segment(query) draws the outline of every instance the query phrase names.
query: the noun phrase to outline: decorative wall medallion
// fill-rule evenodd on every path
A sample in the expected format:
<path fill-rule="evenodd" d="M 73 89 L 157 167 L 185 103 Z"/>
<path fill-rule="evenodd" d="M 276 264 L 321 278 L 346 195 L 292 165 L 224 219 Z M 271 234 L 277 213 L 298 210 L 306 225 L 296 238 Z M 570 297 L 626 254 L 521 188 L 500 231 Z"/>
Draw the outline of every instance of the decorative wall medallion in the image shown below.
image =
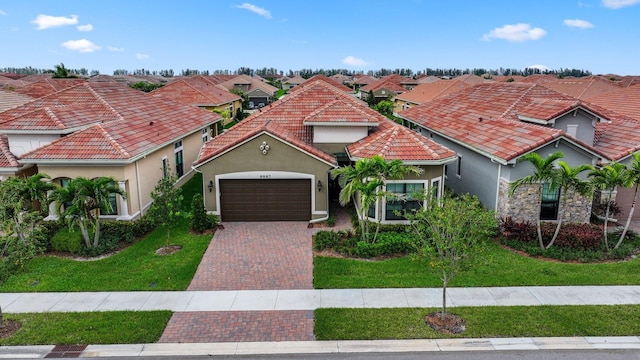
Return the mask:
<path fill-rule="evenodd" d="M 266 141 L 263 141 L 260 147 L 260 149 L 263 155 L 266 155 L 268 152 L 270 148 Z"/>

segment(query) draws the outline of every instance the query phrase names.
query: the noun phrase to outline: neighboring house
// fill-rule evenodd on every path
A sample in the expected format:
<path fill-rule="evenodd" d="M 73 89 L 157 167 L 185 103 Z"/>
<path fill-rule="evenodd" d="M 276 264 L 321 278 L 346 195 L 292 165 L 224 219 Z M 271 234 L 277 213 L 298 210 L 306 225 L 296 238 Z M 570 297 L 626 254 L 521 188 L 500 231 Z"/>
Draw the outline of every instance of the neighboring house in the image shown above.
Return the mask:
<path fill-rule="evenodd" d="M 289 95 L 256 113 L 204 145 L 193 167 L 203 175 L 206 210 L 220 216 L 222 221 L 322 221 L 328 219 L 330 199 L 336 198 L 340 190 L 328 174 L 330 170 L 358 159 L 381 155 L 388 160 L 401 160 L 406 163 L 420 166 L 426 171 L 420 176 L 389 183 L 390 191 L 410 193 L 414 189 L 435 187 L 440 194 L 443 189 L 443 173 L 445 164 L 455 159 L 455 154 L 450 150 L 408 130 L 367 107 L 365 103 L 331 84 L 326 77 L 314 77 L 292 91 Z M 399 221 L 389 207 L 384 213 L 383 222 Z M 396 201 L 389 204 L 395 209 L 403 205 Z"/>
<path fill-rule="evenodd" d="M 41 79 L 27 84 L 21 87 L 15 88 L 15 92 L 34 98 L 39 98 L 76 85 L 85 81 L 84 79 L 78 78 L 52 78 L 50 76 L 42 78 Z"/>
<path fill-rule="evenodd" d="M 399 112 L 421 104 L 427 102 L 444 95 L 461 90 L 468 87 L 473 86 L 465 82 L 454 79 L 455 80 L 440 80 L 433 82 L 418 84 L 413 90 L 401 93 L 394 98 L 394 112 L 398 113 Z"/>
<path fill-rule="evenodd" d="M 307 80 L 298 75 L 294 76 L 294 77 L 283 80 L 282 85 L 282 89 L 287 90 L 289 90 L 305 82 Z"/>
<path fill-rule="evenodd" d="M 558 79 L 542 82 L 541 85 L 581 100 L 587 100 L 594 97 L 614 91 L 619 89 L 619 86 L 615 83 L 609 80 L 603 79 L 599 77 L 589 77 L 587 78 L 574 78 Z"/>
<path fill-rule="evenodd" d="M 274 96 L 279 89 L 269 84 L 247 75 L 240 75 L 221 83 L 221 85 L 229 91 L 235 89 L 240 90 L 248 97 L 249 105 L 249 109 L 255 109 L 263 107 L 269 104 L 275 100 Z"/>
<path fill-rule="evenodd" d="M 10 150 L 7 136 L 0 132 L 0 181 L 8 177 L 19 176 L 27 176 L 31 175 L 32 170 L 19 164 L 15 155 Z M 34 100 L 34 99 L 28 96 L 20 94 L 10 91 L 0 90 L 0 113 L 7 110 L 17 107 Z"/>
<path fill-rule="evenodd" d="M 220 111 L 227 110 L 229 113 L 229 118 L 225 120 L 230 123 L 235 117 L 238 111 L 242 111 L 242 98 L 235 94 L 231 93 L 221 85 L 217 85 L 206 76 L 193 76 L 180 78 L 166 85 L 149 93 L 154 96 L 165 98 L 185 104 L 199 107 L 211 111 Z"/>
<path fill-rule="evenodd" d="M 361 96 L 362 99 L 367 99 L 372 92 L 375 99 L 376 104 L 383 100 L 392 99 L 397 95 L 412 89 L 411 85 L 416 85 L 416 81 L 410 78 L 395 74 L 386 76 L 378 80 L 360 88 Z"/>
<path fill-rule="evenodd" d="M 137 218 L 147 210 L 152 201 L 150 193 L 163 175 L 163 169 L 170 165 L 173 173 L 183 182 L 193 174 L 190 164 L 195 160 L 203 143 L 210 139 L 210 129 L 221 120 L 219 115 L 191 106 L 151 96 L 122 84 L 110 82 L 83 82 L 75 86 L 0 113 L 0 133 L 4 133 L 10 153 L 20 166 L 37 168 L 38 172 L 50 175 L 55 183 L 63 186 L 71 179 L 80 176 L 90 178 L 105 176 L 112 176 L 129 196 L 125 199 L 119 196 L 113 196 L 114 214 L 102 214 L 103 218 L 126 220 Z M 50 210 L 50 218 L 56 218 L 55 212 Z"/>
<path fill-rule="evenodd" d="M 509 185 L 532 172 L 531 164 L 517 161 L 528 152 L 536 152 L 543 157 L 560 150 L 565 156 L 563 160 L 573 167 L 582 164 L 594 165 L 604 162 L 624 159 L 640 149 L 640 123 L 599 106 L 587 103 L 537 84 L 507 83 L 489 83 L 474 86 L 401 112 L 399 116 L 404 119 L 405 125 L 414 127 L 424 136 L 457 152 L 457 162 L 447 167 L 446 184 L 457 193 L 470 193 L 476 195 L 487 208 L 496 210 L 500 217 L 510 216 L 518 220 L 534 221 L 542 208 L 543 220 L 556 220 L 559 212 L 561 194 L 545 189 L 542 203 L 536 186 L 521 187 L 513 197 L 509 197 Z M 591 200 L 572 193 L 569 197 L 565 220 L 577 222 L 588 222 L 591 211 Z"/>

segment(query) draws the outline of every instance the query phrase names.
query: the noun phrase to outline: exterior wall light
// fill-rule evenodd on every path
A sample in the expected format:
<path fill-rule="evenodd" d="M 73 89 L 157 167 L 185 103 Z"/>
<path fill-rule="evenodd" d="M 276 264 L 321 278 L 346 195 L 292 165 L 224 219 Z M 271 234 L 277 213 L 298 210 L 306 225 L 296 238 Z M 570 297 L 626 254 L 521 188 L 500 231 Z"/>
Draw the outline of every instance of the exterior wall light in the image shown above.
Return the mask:
<path fill-rule="evenodd" d="M 214 184 L 212 180 L 210 180 L 207 186 L 210 193 L 212 192 L 214 188 Z"/>
<path fill-rule="evenodd" d="M 319 179 L 317 182 L 317 188 L 318 192 L 321 192 L 322 188 L 322 186 L 323 186 L 321 181 Z"/>
<path fill-rule="evenodd" d="M 266 155 L 268 152 L 270 148 L 266 141 L 263 141 L 261 145 L 260 144 L 260 149 L 263 155 Z"/>

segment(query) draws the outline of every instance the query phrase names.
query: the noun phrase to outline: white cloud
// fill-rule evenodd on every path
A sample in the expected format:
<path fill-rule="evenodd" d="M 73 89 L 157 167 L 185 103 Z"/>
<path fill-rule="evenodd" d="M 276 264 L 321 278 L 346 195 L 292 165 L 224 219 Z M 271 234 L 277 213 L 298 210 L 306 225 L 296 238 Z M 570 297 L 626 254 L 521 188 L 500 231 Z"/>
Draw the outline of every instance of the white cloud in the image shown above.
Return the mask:
<path fill-rule="evenodd" d="M 583 29 L 593 28 L 594 26 L 593 24 L 587 21 L 578 19 L 565 19 L 563 22 L 565 26 L 572 27 Z"/>
<path fill-rule="evenodd" d="M 107 50 L 113 52 L 123 52 L 125 49 L 124 48 L 120 48 L 111 46 L 107 46 Z"/>
<path fill-rule="evenodd" d="M 237 8 L 244 9 L 245 9 L 255 13 L 268 19 L 271 19 L 272 17 L 269 11 L 263 8 L 261 8 L 249 3 L 242 3 L 244 4 L 234 6 Z"/>
<path fill-rule="evenodd" d="M 617 9 L 634 5 L 639 4 L 640 4 L 640 0 L 602 0 L 602 5 L 605 7 L 612 9 Z"/>
<path fill-rule="evenodd" d="M 367 65 L 366 61 L 360 58 L 357 58 L 353 56 L 346 56 L 342 61 L 342 63 L 346 65 L 358 67 L 362 67 Z"/>
<path fill-rule="evenodd" d="M 96 45 L 92 42 L 86 39 L 82 39 L 78 40 L 70 40 L 61 44 L 67 49 L 84 53 L 93 52 L 97 51 L 101 49 L 101 47 Z"/>
<path fill-rule="evenodd" d="M 7 15 L 7 13 L 1 9 L 0 10 L 0 15 Z"/>
<path fill-rule="evenodd" d="M 517 23 L 519 24 L 505 25 L 500 28 L 495 28 L 488 33 L 483 35 L 482 40 L 487 41 L 493 38 L 502 39 L 512 42 L 521 42 L 531 40 L 537 40 L 546 35 L 546 31 L 541 28 L 532 28 L 531 25 L 523 23 Z"/>
<path fill-rule="evenodd" d="M 82 32 L 88 32 L 93 30 L 93 25 L 91 24 L 87 24 L 85 25 L 81 25 L 77 26 L 77 29 Z"/>
<path fill-rule="evenodd" d="M 69 17 L 58 17 L 40 14 L 31 22 L 39 26 L 36 29 L 40 30 L 57 27 L 69 25 L 74 25 L 78 23 L 78 15 L 72 15 Z"/>
<path fill-rule="evenodd" d="M 527 67 L 527 68 L 538 69 L 542 71 L 550 70 L 549 69 L 549 67 L 539 64 L 535 64 L 537 65 L 532 65 Z"/>
<path fill-rule="evenodd" d="M 145 60 L 149 58 L 149 55 L 147 54 L 142 54 L 138 53 L 137 55 L 136 53 L 136 58 L 139 60 Z"/>

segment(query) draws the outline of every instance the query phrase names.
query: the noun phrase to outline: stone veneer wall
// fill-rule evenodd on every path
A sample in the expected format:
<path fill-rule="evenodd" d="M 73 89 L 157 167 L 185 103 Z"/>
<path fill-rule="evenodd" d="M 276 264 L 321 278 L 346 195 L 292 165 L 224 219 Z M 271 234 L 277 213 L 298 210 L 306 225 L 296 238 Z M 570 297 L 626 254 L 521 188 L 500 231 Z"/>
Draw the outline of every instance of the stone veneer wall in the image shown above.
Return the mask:
<path fill-rule="evenodd" d="M 520 186 L 515 192 L 513 196 L 509 196 L 509 187 L 510 183 L 503 179 L 500 179 L 499 195 L 497 213 L 500 218 L 509 216 L 518 221 L 524 221 L 535 222 L 539 215 L 540 207 L 540 186 L 535 184 Z M 561 197 L 559 213 L 563 212 L 563 207 L 566 206 L 563 221 L 567 222 L 582 223 L 587 223 L 590 219 L 592 204 L 592 198 L 588 196 L 584 197 L 573 191 L 569 191 L 565 204 L 563 201 L 563 193 Z"/>

